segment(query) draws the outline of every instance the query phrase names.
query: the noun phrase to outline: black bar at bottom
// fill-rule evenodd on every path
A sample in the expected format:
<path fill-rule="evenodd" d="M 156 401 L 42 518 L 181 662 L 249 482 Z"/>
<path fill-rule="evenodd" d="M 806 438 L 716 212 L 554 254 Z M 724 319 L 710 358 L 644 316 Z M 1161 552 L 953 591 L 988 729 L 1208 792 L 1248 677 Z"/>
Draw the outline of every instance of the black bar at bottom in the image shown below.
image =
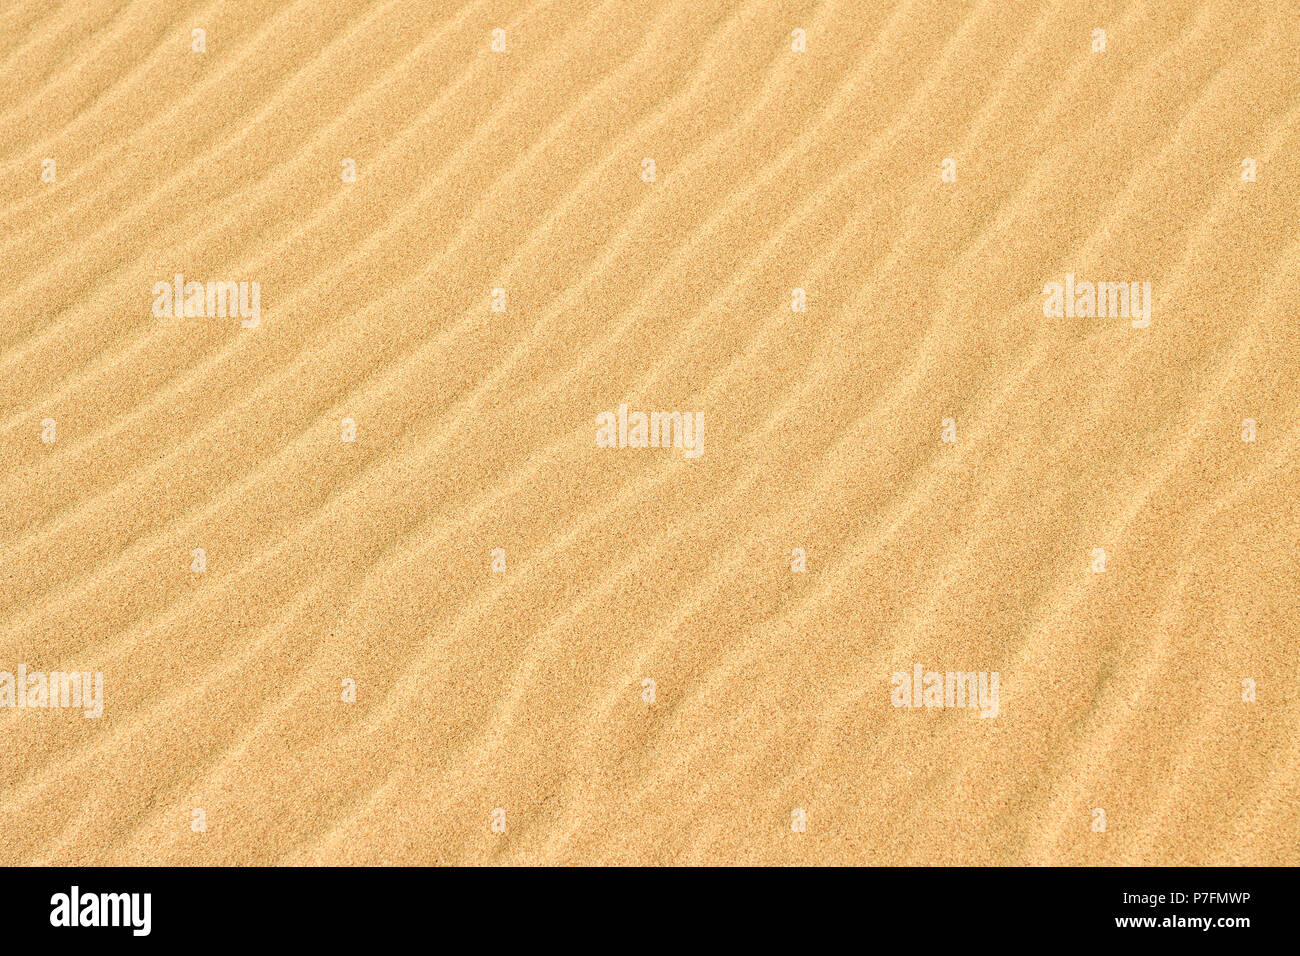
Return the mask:
<path fill-rule="evenodd" d="M 1197 939 L 1218 945 L 1246 942 L 1261 930 L 1272 935 L 1294 928 L 1294 870 L 1266 868 L 1026 868 L 697 870 L 556 870 L 552 872 L 418 869 L 176 868 L 20 868 L 0 872 L 0 915 L 7 944 L 27 939 L 89 943 L 110 938 L 142 946 L 151 941 L 256 942 L 338 945 L 396 940 L 430 932 L 451 943 L 450 931 L 486 942 L 579 940 L 637 949 L 716 940 L 732 943 L 791 931 L 813 938 L 841 932 L 863 941 L 890 939 L 945 945 L 1080 938 L 1184 943 Z"/>

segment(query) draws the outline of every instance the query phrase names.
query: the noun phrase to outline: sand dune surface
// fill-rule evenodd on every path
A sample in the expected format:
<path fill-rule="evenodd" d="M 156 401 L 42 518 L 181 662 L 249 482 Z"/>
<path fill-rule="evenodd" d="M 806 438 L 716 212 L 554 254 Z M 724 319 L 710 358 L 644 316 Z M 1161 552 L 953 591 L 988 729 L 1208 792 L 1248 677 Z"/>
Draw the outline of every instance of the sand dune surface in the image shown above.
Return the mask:
<path fill-rule="evenodd" d="M 734 0 L 461 2 L 302 0 L 9 2 L 0 11 L 0 861 L 9 864 L 1300 864 L 1300 281 L 1300 21 L 1287 4 Z"/>

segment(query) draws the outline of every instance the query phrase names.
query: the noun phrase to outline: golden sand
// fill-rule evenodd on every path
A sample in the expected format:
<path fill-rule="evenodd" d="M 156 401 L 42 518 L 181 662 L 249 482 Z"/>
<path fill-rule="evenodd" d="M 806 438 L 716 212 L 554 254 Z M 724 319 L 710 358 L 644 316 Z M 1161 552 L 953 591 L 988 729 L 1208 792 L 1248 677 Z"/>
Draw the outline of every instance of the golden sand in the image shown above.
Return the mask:
<path fill-rule="evenodd" d="M 128 2 L 17 0 L 0 7 L 0 671 L 103 673 L 102 717 L 65 707 L 0 707 L 0 863 L 771 863 L 1300 864 L 1300 703 L 1297 410 L 1300 406 L 1300 22 L 1291 3 L 792 2 Z M 597 445 L 597 416 L 619 409 L 703 414 L 703 453 Z M 896 678 L 917 667 L 1000 675 L 996 718 L 963 707 L 895 707 Z M 1079 280 L 1151 283 L 1151 318 L 1044 315 L 1045 283 Z M 156 284 L 257 281 L 261 318 L 156 316 Z"/>

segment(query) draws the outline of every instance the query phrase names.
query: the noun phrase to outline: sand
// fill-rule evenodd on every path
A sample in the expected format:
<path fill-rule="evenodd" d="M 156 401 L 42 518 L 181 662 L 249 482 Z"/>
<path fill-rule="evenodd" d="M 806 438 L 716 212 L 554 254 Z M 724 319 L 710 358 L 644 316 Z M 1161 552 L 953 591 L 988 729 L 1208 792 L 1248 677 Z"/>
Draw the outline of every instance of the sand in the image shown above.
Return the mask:
<path fill-rule="evenodd" d="M 1299 454 L 1300 362 L 1300 21 L 1286 3 L 824 2 L 128 2 L 16 0 L 0 9 L 0 671 L 15 674 L 0 720 L 0 862 L 7 864 L 1300 864 Z M 1150 322 L 1124 314 L 1048 315 L 1046 285 L 1083 282 L 1150 283 Z M 916 669 L 998 677 L 996 716 L 986 707 L 896 705 Z M 187 281 L 258 283 L 257 316 L 167 314 L 160 301 L 178 273 Z M 636 446 L 638 412 L 701 414 L 700 449 Z M 30 695 L 49 672 L 102 674 L 101 716 Z M 631 423 L 598 444 L 597 416 Z"/>

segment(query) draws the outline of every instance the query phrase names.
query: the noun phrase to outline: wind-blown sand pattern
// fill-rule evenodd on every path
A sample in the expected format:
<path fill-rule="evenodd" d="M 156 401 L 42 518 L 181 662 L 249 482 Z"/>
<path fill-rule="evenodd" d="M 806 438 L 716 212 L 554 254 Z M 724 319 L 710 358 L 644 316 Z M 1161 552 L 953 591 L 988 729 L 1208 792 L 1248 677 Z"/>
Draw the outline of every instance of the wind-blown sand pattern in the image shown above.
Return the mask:
<path fill-rule="evenodd" d="M 1289 3 L 854 2 L 218 2 L 10 2 L 0 9 L 0 670 L 102 672 L 102 717 L 74 708 L 0 707 L 0 861 L 9 864 L 713 863 L 1300 864 L 1300 843 L 1300 454 L 1300 20 Z M 596 416 L 619 409 L 701 412 L 703 451 L 598 447 Z M 1044 315 L 1044 285 L 1066 278 L 1150 282 L 1152 319 Z M 924 670 L 998 673 L 998 712 L 895 706 L 893 674 Z M 258 282 L 261 318 L 156 316 L 155 284 L 185 280 Z"/>

